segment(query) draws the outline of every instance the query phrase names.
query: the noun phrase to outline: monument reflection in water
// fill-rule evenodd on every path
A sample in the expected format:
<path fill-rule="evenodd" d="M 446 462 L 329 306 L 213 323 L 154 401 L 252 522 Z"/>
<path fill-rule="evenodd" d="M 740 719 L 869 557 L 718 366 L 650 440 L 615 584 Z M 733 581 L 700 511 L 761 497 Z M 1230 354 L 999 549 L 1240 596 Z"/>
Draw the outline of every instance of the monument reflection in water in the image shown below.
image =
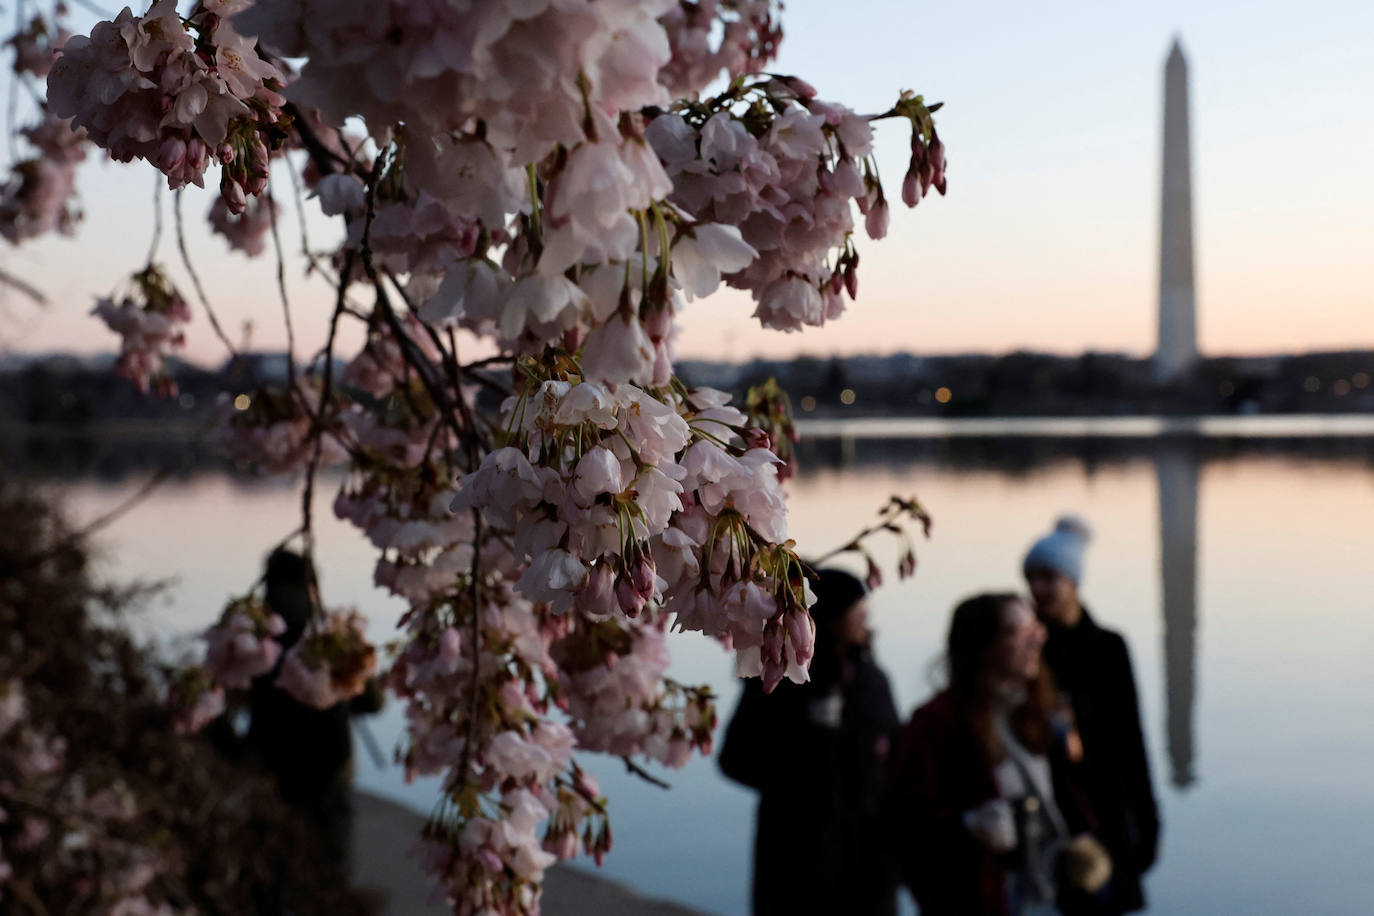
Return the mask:
<path fill-rule="evenodd" d="M 1196 661 L 1198 524 L 1197 513 L 1200 458 L 1195 447 L 1186 441 L 1165 443 L 1155 458 L 1159 497 L 1160 559 L 1166 695 L 1166 731 L 1172 784 L 1184 789 L 1196 781 L 1193 730 Z"/>

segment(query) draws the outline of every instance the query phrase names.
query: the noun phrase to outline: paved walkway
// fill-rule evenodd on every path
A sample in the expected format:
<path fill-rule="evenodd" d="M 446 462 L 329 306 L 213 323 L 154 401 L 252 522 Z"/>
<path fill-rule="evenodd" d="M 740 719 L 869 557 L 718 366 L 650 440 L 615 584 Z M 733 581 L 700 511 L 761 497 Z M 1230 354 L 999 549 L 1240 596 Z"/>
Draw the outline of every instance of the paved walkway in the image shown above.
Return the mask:
<path fill-rule="evenodd" d="M 355 830 L 352 853 L 354 881 L 359 887 L 372 892 L 385 902 L 380 912 L 384 916 L 440 916 L 451 912 L 445 905 L 428 903 L 431 880 L 408 855 L 424 822 L 422 817 L 409 809 L 388 800 L 363 792 L 355 793 Z M 558 865 L 546 873 L 542 910 L 548 916 L 701 916 L 705 915 L 680 905 L 648 899 L 618 883 Z"/>

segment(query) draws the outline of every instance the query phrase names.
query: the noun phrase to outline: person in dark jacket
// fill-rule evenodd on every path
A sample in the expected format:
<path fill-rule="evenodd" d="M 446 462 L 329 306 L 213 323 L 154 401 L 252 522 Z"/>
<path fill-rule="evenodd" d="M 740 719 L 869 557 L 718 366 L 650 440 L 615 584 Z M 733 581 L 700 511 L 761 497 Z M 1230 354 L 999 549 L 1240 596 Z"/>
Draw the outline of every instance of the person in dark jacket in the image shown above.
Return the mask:
<path fill-rule="evenodd" d="M 1025 602 L 1013 594 L 983 594 L 963 601 L 953 612 L 947 643 L 948 686 L 915 711 L 899 742 L 891 774 L 891 828 L 901 876 L 918 903 L 922 916 L 1001 916 L 1057 912 L 1055 903 L 1078 902 L 1063 912 L 1092 912 L 1084 903 L 1101 890 L 1111 869 L 1106 854 L 1087 832 L 1095 826 L 1090 809 L 1073 782 L 1073 769 L 1055 726 L 1054 691 L 1039 658 L 1045 632 Z"/>
<path fill-rule="evenodd" d="M 249 700 L 250 721 L 246 743 L 276 779 L 280 796 L 312 820 L 325 840 L 328 853 L 341 863 L 345 861 L 351 824 L 352 739 L 350 714 L 374 712 L 381 707 L 380 687 L 375 682 L 364 695 L 323 710 L 304 705 L 274 685 L 281 662 L 272 671 L 253 680 Z M 282 657 L 301 637 L 318 602 L 313 568 L 304 556 L 279 547 L 268 557 L 264 579 L 266 605 L 286 622 L 285 631 L 276 638 L 282 647 Z"/>
<path fill-rule="evenodd" d="M 1084 551 L 1091 534 L 1085 523 L 1071 516 L 1059 519 L 1055 530 L 1032 545 L 1022 566 L 1033 597 L 1036 613 L 1049 630 L 1044 657 L 1057 685 L 1071 707 L 1081 744 L 1080 782 L 1098 820 L 1098 835 L 1109 851 L 1115 864 L 1106 913 L 1125 913 L 1145 908 L 1141 877 L 1156 860 L 1160 823 L 1140 721 L 1139 706 L 1129 651 L 1121 635 L 1098 624 L 1080 601 L 1078 586 L 1082 575 Z"/>
<path fill-rule="evenodd" d="M 880 916 L 896 913 L 896 884 L 881 829 L 880 805 L 888 748 L 899 723 L 888 680 L 872 657 L 865 588 L 857 578 L 839 570 L 823 569 L 813 586 L 817 599 L 810 612 L 817 628 L 808 684 L 780 683 L 771 694 L 764 694 L 759 678 L 749 679 L 726 731 L 718 762 L 727 777 L 759 791 L 755 840 L 752 911 L 757 916 L 847 913 Z"/>

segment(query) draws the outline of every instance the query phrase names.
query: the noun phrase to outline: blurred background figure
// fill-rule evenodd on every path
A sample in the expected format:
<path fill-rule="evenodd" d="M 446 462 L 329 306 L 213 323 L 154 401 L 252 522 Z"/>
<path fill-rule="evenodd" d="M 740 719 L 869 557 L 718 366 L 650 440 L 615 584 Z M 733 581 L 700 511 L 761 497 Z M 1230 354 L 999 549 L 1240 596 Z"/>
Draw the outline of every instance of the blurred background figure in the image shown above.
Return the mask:
<path fill-rule="evenodd" d="M 1092 895 L 1100 892 L 1110 872 L 1110 861 L 1087 830 L 1093 826 L 1092 814 L 1073 782 L 1074 768 L 1053 726 L 1055 693 L 1040 656 L 1046 633 L 1025 601 L 1012 594 L 981 594 L 961 602 L 952 613 L 945 654 L 948 685 L 915 712 L 899 744 L 892 772 L 893 829 L 900 873 L 919 905 L 922 916 L 1022 916 L 1058 913 L 1061 899 L 1066 913 L 1092 912 Z"/>
<path fill-rule="evenodd" d="M 253 680 L 249 702 L 248 747 L 276 778 L 281 798 L 299 809 L 315 823 L 331 855 L 346 864 L 352 812 L 352 752 L 351 713 L 375 713 L 383 705 L 379 682 L 373 681 L 365 692 L 351 702 L 341 702 L 327 709 L 317 709 L 301 703 L 275 685 L 281 661 L 272 671 Z M 277 639 L 282 647 L 281 659 L 301 637 L 314 609 L 320 608 L 314 571 L 306 557 L 280 547 L 268 557 L 265 574 L 265 604 L 285 621 L 286 629 Z"/>
<path fill-rule="evenodd" d="M 1117 632 L 1099 626 L 1083 605 L 1079 593 L 1085 548 L 1092 534 L 1086 523 L 1075 516 L 1060 517 L 1054 530 L 1031 546 L 1022 566 L 1038 616 L 1049 632 L 1043 655 L 1056 684 L 1072 712 L 1081 741 L 1081 784 L 1099 824 L 1097 832 L 1112 856 L 1114 867 L 1108 912 L 1124 913 L 1141 909 L 1145 906 L 1141 877 L 1156 859 L 1160 824 L 1141 727 L 1135 681 L 1127 645 Z"/>
<path fill-rule="evenodd" d="M 817 628 L 809 683 L 798 685 L 785 680 L 770 694 L 764 694 L 759 678 L 748 679 L 724 738 L 718 764 L 727 777 L 759 791 L 754 852 L 752 909 L 755 916 L 816 913 L 893 914 L 896 907 L 896 881 L 880 826 L 880 802 L 889 747 L 899 723 L 888 679 L 872 658 L 865 585 L 855 577 L 837 569 L 822 569 L 813 585 L 817 600 L 810 612 Z"/>

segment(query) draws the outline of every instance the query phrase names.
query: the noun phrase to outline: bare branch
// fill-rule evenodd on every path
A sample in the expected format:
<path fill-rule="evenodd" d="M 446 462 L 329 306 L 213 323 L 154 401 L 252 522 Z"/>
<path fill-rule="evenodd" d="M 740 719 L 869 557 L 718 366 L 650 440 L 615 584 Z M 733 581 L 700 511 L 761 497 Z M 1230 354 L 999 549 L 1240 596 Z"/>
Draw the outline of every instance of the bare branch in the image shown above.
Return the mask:
<path fill-rule="evenodd" d="M 181 205 L 183 194 L 179 188 L 176 194 L 175 219 L 178 247 L 184 264 L 199 298 L 208 316 L 215 333 L 232 356 L 237 356 L 237 351 L 223 330 L 205 292 L 199 277 L 191 261 L 185 239 L 183 214 Z"/>

